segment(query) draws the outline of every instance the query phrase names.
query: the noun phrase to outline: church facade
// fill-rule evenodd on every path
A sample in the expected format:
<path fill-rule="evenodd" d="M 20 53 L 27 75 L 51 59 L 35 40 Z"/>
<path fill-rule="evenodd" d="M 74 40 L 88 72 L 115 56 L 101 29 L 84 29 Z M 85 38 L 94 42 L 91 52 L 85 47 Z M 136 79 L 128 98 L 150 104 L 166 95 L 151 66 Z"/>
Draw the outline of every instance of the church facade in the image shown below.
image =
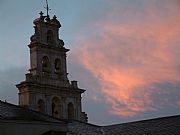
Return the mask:
<path fill-rule="evenodd" d="M 69 81 L 66 62 L 67 53 L 70 49 L 65 48 L 63 40 L 59 38 L 59 29 L 61 25 L 56 16 L 50 18 L 48 14 L 45 17 L 41 11 L 40 17 L 34 20 L 34 25 L 35 33 L 30 37 L 31 41 L 28 46 L 30 50 L 30 68 L 25 80 L 16 85 L 19 91 L 19 105 L 14 105 L 0 100 L 0 135 L 180 135 L 180 115 L 141 121 L 120 124 L 105 126 L 99 126 L 88 123 L 88 118 L 86 113 L 82 111 L 82 102 L 81 104 L 82 94 L 86 91 L 78 87 L 77 81 Z"/>

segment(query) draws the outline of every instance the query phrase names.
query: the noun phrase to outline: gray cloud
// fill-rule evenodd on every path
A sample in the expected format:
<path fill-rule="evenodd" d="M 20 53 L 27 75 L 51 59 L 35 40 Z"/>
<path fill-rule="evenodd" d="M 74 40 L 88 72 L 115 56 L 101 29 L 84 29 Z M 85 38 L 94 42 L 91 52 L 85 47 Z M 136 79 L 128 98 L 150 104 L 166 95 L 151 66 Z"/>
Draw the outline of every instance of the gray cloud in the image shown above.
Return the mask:
<path fill-rule="evenodd" d="M 21 67 L 23 68 L 12 68 L 2 71 L 0 71 L 0 99 L 3 100 L 7 100 L 5 101 L 13 103 L 17 104 L 18 102 L 18 91 L 15 85 L 19 83 L 24 80 L 25 72 L 25 67 Z"/>

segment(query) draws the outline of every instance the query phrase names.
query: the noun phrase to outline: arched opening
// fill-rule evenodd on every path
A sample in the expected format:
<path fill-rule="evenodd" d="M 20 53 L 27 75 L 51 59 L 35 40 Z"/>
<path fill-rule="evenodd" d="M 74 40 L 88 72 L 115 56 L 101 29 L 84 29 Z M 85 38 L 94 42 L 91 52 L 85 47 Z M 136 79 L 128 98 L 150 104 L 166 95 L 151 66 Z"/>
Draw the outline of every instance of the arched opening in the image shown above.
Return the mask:
<path fill-rule="evenodd" d="M 39 101 L 38 99 L 37 107 L 37 111 L 44 113 L 45 111 L 45 104 L 43 100 L 41 98 Z"/>
<path fill-rule="evenodd" d="M 49 58 L 46 56 L 45 55 L 42 59 L 42 69 L 44 72 L 48 71 L 49 65 Z"/>
<path fill-rule="evenodd" d="M 59 73 L 61 69 L 61 63 L 60 59 L 56 58 L 58 59 L 55 59 L 55 64 L 54 62 L 55 66 L 55 73 Z"/>
<path fill-rule="evenodd" d="M 47 43 L 53 43 L 54 41 L 53 32 L 50 30 L 48 30 L 47 33 Z"/>
<path fill-rule="evenodd" d="M 54 97 L 52 100 L 52 116 L 58 118 L 60 118 L 60 101 L 58 97 Z"/>
<path fill-rule="evenodd" d="M 74 119 L 74 115 L 75 111 L 74 113 L 74 107 L 72 103 L 69 103 L 68 106 L 68 119 Z"/>

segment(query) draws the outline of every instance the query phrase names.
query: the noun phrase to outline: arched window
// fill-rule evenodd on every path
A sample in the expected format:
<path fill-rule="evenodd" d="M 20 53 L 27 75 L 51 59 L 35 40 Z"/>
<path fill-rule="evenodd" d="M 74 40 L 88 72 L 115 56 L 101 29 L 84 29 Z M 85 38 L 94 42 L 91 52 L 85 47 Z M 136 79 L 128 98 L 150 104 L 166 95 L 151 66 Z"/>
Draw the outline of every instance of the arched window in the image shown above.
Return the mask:
<path fill-rule="evenodd" d="M 74 115 L 75 111 L 74 113 L 74 107 L 72 103 L 69 103 L 68 106 L 68 119 L 74 119 Z"/>
<path fill-rule="evenodd" d="M 47 71 L 47 70 L 49 67 L 49 58 L 46 56 L 45 55 L 42 59 L 42 69 L 43 71 Z"/>
<path fill-rule="evenodd" d="M 37 107 L 37 111 L 44 113 L 45 111 L 45 104 L 43 100 L 41 98 L 39 101 L 38 99 Z"/>
<path fill-rule="evenodd" d="M 60 72 L 61 67 L 61 63 L 60 59 L 56 58 L 58 59 L 55 59 L 55 72 L 58 73 Z"/>
<path fill-rule="evenodd" d="M 55 117 L 60 118 L 60 101 L 58 97 L 54 97 L 52 100 L 52 116 Z"/>
<path fill-rule="evenodd" d="M 53 43 L 54 40 L 53 33 L 51 30 L 48 30 L 47 33 L 47 43 Z"/>

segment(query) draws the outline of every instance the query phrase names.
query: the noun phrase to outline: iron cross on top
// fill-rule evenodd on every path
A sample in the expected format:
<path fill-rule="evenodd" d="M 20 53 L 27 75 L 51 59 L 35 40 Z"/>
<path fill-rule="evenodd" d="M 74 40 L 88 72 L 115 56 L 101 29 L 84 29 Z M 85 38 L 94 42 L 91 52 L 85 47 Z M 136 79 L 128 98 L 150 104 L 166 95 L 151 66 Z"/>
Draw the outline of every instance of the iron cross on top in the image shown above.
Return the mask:
<path fill-rule="evenodd" d="M 47 16 L 49 16 L 49 10 L 52 10 L 49 8 L 48 1 L 49 0 L 46 0 L 46 5 L 45 9 L 47 10 Z"/>

